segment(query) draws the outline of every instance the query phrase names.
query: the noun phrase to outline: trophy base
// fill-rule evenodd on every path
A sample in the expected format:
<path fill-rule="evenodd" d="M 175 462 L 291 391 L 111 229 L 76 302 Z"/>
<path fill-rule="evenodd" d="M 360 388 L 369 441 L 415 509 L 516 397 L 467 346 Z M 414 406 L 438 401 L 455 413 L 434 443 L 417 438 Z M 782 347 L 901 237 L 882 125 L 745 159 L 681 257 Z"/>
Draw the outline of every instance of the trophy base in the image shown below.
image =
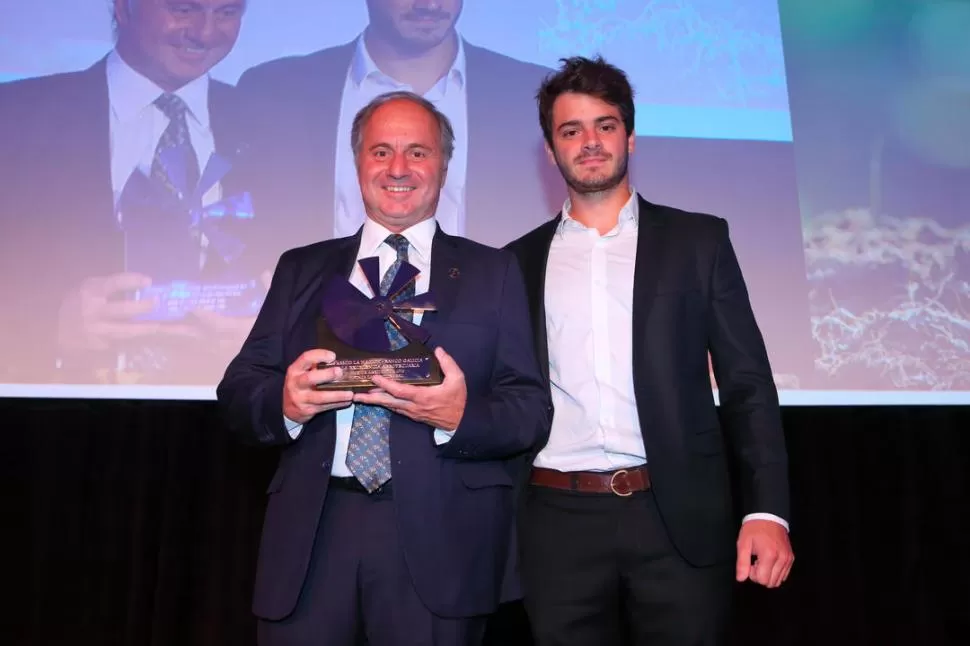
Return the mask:
<path fill-rule="evenodd" d="M 431 350 L 421 343 L 413 341 L 403 348 L 387 352 L 371 352 L 360 350 L 342 342 L 334 335 L 324 318 L 319 318 L 317 324 L 317 337 L 318 347 L 333 351 L 336 355 L 336 360 L 328 364 L 320 364 L 318 368 L 341 367 L 344 375 L 338 380 L 317 385 L 316 390 L 331 390 L 365 392 L 376 387 L 371 378 L 378 374 L 406 384 L 428 386 L 441 384 L 443 378 L 439 362 Z"/>

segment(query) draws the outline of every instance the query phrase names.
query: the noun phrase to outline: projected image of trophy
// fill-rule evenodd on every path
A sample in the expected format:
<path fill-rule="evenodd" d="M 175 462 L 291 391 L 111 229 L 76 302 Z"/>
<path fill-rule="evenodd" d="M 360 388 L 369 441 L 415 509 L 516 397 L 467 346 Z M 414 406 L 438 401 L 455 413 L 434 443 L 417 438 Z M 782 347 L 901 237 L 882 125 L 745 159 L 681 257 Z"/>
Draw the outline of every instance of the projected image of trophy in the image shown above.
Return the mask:
<path fill-rule="evenodd" d="M 337 359 L 328 366 L 339 366 L 344 373 L 339 380 L 319 385 L 318 389 L 365 391 L 374 388 L 373 375 L 382 375 L 403 383 L 421 385 L 434 385 L 442 382 L 441 368 L 431 349 L 426 346 L 431 334 L 425 329 L 415 324 L 405 315 L 435 310 L 432 294 L 428 292 L 410 297 L 408 287 L 417 278 L 419 271 L 409 263 L 402 263 L 384 297 L 380 294 L 379 259 L 372 257 L 359 260 L 359 265 L 375 297 L 371 298 L 359 291 L 349 280 L 334 278 L 325 287 L 320 317 L 317 323 L 318 347 L 334 351 Z"/>
<path fill-rule="evenodd" d="M 131 175 L 122 192 L 117 205 L 118 220 L 124 233 L 126 271 L 146 275 L 153 281 L 151 286 L 135 293 L 136 300 L 155 300 L 158 304 L 152 311 L 139 317 L 143 320 L 177 321 L 194 311 L 207 311 L 229 316 L 256 316 L 265 293 L 256 268 L 247 267 L 243 260 L 247 245 L 242 241 L 255 216 L 249 192 L 227 196 L 203 207 L 203 197 L 231 171 L 231 163 L 216 154 L 211 155 L 196 187 L 187 186 L 185 164 L 186 152 L 174 146 L 161 154 L 168 182 L 137 170 Z"/>

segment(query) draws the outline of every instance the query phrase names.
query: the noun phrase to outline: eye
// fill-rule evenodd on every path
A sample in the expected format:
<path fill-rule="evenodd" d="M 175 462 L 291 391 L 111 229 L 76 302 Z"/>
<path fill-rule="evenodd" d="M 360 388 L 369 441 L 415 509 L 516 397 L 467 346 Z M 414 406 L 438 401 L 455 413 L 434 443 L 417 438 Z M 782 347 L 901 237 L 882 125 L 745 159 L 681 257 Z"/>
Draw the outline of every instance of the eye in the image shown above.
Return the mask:
<path fill-rule="evenodd" d="M 616 125 L 612 123 L 607 123 L 609 124 L 603 124 L 601 128 L 602 131 L 607 132 L 611 132 L 615 130 L 616 130 Z"/>
<path fill-rule="evenodd" d="M 174 14 L 178 16 L 185 16 L 189 14 L 193 11 L 193 7 L 191 5 L 179 3 L 181 4 L 177 4 L 169 5 L 169 11 Z"/>
<path fill-rule="evenodd" d="M 570 138 L 578 134 L 578 130 L 574 129 L 569 129 L 562 131 L 561 134 L 563 138 Z"/>

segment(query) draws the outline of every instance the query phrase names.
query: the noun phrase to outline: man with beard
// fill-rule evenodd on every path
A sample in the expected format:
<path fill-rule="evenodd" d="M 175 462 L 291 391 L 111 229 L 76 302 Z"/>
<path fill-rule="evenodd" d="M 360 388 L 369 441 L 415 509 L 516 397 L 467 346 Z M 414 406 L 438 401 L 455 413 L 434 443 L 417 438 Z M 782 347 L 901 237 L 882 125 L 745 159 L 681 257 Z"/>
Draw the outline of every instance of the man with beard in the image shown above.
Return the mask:
<path fill-rule="evenodd" d="M 721 643 L 733 579 L 775 588 L 786 579 L 793 560 L 785 518 L 789 513 L 786 453 L 777 395 L 763 340 L 749 304 L 746 287 L 723 219 L 649 203 L 630 186 L 626 166 L 635 141 L 633 92 L 623 72 L 600 59 L 572 58 L 542 85 L 537 101 L 548 154 L 566 181 L 569 198 L 557 218 L 508 245 L 518 258 L 527 281 L 540 366 L 549 380 L 554 410 L 550 439 L 535 456 L 522 508 L 521 545 L 525 605 L 539 645 Z M 734 516 L 728 462 L 738 468 L 743 515 L 740 530 Z M 720 421 L 708 378 L 708 355 L 719 387 Z"/>
<path fill-rule="evenodd" d="M 550 184 L 556 181 L 542 157 L 541 139 L 532 127 L 534 91 L 549 70 L 474 46 L 459 35 L 455 26 L 462 11 L 463 0 L 367 0 L 369 23 L 361 35 L 347 44 L 305 55 L 270 61 L 247 71 L 237 83 L 248 118 L 256 212 L 272 212 L 278 224 L 265 234 L 275 250 L 299 244 L 307 236 L 340 237 L 354 234 L 365 219 L 349 141 L 350 124 L 356 111 L 377 95 L 394 90 L 412 91 L 429 100 L 453 122 L 456 138 L 455 151 L 436 216 L 444 232 L 499 246 L 543 221 L 552 204 L 537 177 L 544 168 Z M 509 208 L 509 197 L 514 195 L 514 208 Z"/>
<path fill-rule="evenodd" d="M 125 239 L 116 210 L 120 194 L 137 170 L 167 183 L 171 179 L 162 161 L 163 150 L 171 146 L 185 152 L 186 182 L 193 187 L 213 152 L 231 160 L 238 148 L 230 123 L 235 101 L 231 86 L 209 79 L 208 72 L 228 55 L 235 44 L 246 5 L 245 0 L 196 0 L 190 3 L 173 3 L 162 0 L 116 0 L 112 9 L 117 37 L 114 49 L 88 69 L 14 82 L 0 86 L 0 124 L 3 149 L 0 215 L 3 219 L 4 330 L 0 335 L 7 381 L 94 383 L 128 378 L 167 379 L 213 384 L 218 375 L 199 372 L 199 363 L 181 366 L 181 375 L 167 373 L 174 348 L 182 348 L 182 357 L 216 346 L 206 325 L 135 320 L 153 308 L 152 301 L 133 299 L 133 292 L 148 285 L 153 277 L 129 271 L 140 256 Z M 223 181 L 206 193 L 203 203 L 215 202 L 228 191 Z M 204 243 L 196 242 L 195 262 L 206 264 Z M 216 358 L 202 360 L 205 365 L 226 365 Z M 146 240 L 146 249 L 162 244 L 157 240 Z M 201 335 L 206 342 L 184 345 Z"/>

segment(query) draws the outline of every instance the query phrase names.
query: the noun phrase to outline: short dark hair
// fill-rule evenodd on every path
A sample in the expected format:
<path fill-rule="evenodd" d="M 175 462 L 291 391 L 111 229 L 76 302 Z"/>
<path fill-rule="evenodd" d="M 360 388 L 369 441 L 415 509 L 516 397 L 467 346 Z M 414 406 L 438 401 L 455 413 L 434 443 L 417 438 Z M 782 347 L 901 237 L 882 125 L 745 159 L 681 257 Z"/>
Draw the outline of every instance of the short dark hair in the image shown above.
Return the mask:
<path fill-rule="evenodd" d="M 593 58 L 576 56 L 561 59 L 562 67 L 544 80 L 536 96 L 538 105 L 540 124 L 546 141 L 552 145 L 552 113 L 555 100 L 561 95 L 570 92 L 592 96 L 618 108 L 627 135 L 633 132 L 635 119 L 634 92 L 625 73 L 619 68 L 608 63 L 600 56 Z"/>
<path fill-rule="evenodd" d="M 403 100 L 412 102 L 428 111 L 435 119 L 439 127 L 440 141 L 440 150 L 446 169 L 453 155 L 455 138 L 453 127 L 449 119 L 428 100 L 412 92 L 406 91 L 393 91 L 378 96 L 361 109 L 356 115 L 352 124 L 351 141 L 354 161 L 358 163 L 362 145 L 363 131 L 367 123 L 377 109 L 387 103 L 397 100 Z"/>

